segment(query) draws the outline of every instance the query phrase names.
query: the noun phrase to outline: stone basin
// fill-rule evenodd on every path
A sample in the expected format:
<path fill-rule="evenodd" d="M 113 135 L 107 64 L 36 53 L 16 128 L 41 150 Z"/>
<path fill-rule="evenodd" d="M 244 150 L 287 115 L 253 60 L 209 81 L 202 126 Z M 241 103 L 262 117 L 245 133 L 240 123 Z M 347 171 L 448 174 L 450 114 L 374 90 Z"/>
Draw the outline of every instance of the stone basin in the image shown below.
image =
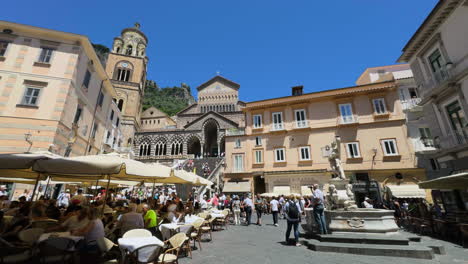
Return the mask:
<path fill-rule="evenodd" d="M 394 210 L 358 208 L 354 210 L 326 210 L 325 215 L 329 232 L 337 233 L 342 232 L 367 233 L 377 233 L 384 234 L 397 232 L 399 229 L 394 220 Z M 306 210 L 307 225 L 307 229 L 314 230 L 316 225 L 313 216 L 313 210 Z"/>

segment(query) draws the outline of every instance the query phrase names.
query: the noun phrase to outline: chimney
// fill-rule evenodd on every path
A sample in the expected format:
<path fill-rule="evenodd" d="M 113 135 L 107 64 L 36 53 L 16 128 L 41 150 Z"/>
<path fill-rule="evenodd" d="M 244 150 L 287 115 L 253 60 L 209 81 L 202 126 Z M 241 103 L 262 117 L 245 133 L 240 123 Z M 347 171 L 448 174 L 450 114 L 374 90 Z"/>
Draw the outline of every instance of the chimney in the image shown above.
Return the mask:
<path fill-rule="evenodd" d="M 301 84 L 300 86 L 296 86 L 292 87 L 292 96 L 296 96 L 304 94 L 303 93 L 303 87 Z"/>

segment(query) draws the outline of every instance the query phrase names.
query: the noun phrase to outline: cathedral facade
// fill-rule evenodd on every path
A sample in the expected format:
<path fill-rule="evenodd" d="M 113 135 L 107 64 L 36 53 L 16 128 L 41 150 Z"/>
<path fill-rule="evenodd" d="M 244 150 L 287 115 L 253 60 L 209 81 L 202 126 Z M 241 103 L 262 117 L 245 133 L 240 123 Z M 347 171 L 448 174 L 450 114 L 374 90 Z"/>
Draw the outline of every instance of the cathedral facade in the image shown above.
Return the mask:
<path fill-rule="evenodd" d="M 197 87 L 198 93 L 198 100 L 172 117 L 165 116 L 155 108 L 149 108 L 143 114 L 144 118 L 140 120 L 139 131 L 135 133 L 134 142 L 134 152 L 137 159 L 147 161 L 154 161 L 169 162 L 175 159 L 183 159 L 199 157 L 216 157 L 222 155 L 225 151 L 225 135 L 235 131 L 244 126 L 244 117 L 242 109 L 246 104 L 238 99 L 240 85 L 221 76 L 216 76 Z"/>

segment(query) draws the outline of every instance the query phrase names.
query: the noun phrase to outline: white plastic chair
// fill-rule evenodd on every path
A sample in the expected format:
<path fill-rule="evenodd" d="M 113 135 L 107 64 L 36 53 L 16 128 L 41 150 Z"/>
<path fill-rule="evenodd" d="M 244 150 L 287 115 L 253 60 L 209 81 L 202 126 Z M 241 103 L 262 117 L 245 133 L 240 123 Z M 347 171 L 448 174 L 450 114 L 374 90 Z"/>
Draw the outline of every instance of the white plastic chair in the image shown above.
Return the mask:
<path fill-rule="evenodd" d="M 135 229 L 128 231 L 122 236 L 123 238 L 140 237 L 151 237 L 152 235 L 153 234 L 149 231 L 145 229 Z"/>

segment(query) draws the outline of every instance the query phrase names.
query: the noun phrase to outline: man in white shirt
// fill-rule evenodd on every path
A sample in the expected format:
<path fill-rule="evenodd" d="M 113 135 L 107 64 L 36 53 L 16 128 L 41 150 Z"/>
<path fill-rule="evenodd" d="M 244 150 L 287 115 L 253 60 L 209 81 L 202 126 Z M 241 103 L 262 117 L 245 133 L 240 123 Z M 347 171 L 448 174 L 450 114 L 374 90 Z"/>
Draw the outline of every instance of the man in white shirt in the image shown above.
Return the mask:
<path fill-rule="evenodd" d="M 164 205 L 166 201 L 166 197 L 163 192 L 161 192 L 159 197 L 159 201 L 161 205 Z"/>
<path fill-rule="evenodd" d="M 278 222 L 279 204 L 278 200 L 274 197 L 273 198 L 270 202 L 271 210 L 273 218 L 273 221 L 275 226 L 278 226 Z"/>
<path fill-rule="evenodd" d="M 202 210 L 203 211 L 207 209 L 208 208 L 208 204 L 206 200 L 207 196 L 205 194 L 202 199 L 200 201 L 200 207 Z"/>
<path fill-rule="evenodd" d="M 244 208 L 246 215 L 246 225 L 249 226 L 251 222 L 251 218 L 252 212 L 254 205 L 250 197 L 250 195 L 248 195 L 244 200 L 243 202 Z"/>

